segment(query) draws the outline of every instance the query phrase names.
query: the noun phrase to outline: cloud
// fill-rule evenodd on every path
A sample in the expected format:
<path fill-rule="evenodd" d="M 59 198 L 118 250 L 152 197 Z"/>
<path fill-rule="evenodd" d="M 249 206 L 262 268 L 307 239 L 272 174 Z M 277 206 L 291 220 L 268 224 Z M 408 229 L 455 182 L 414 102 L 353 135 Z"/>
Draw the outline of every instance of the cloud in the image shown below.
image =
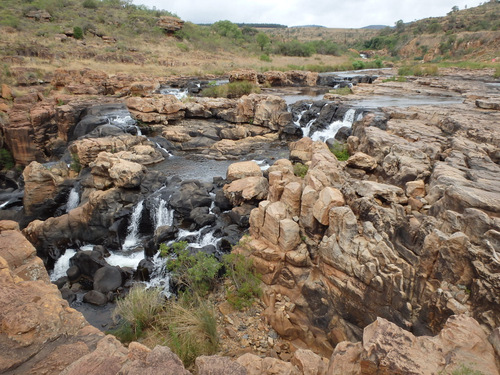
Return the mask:
<path fill-rule="evenodd" d="M 308 0 L 171 0 L 167 2 L 160 0 L 134 0 L 134 3 L 167 10 L 177 14 L 182 19 L 196 23 L 211 23 L 221 20 L 228 20 L 238 23 L 280 23 L 288 26 L 314 24 L 330 27 L 347 28 L 356 28 L 374 24 L 394 25 L 396 21 L 401 19 L 406 22 L 429 17 L 444 16 L 454 6 L 458 6 L 462 10 L 466 4 L 470 7 L 479 5 L 480 1 L 454 0 L 427 0 L 413 1 L 391 0 L 317 0 L 313 2 Z"/>

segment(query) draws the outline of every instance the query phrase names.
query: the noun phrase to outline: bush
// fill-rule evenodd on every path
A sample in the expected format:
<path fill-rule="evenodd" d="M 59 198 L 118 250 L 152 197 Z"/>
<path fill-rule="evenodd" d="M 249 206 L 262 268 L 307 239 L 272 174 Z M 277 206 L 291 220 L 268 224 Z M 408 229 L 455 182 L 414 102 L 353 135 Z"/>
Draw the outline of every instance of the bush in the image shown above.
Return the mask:
<path fill-rule="evenodd" d="M 260 93 L 260 87 L 248 81 L 235 81 L 224 85 L 212 86 L 206 88 L 201 91 L 201 96 L 210 97 L 215 97 L 236 98 L 253 93 Z"/>
<path fill-rule="evenodd" d="M 198 300 L 189 304 L 185 301 L 177 302 L 172 301 L 168 303 L 164 313 L 159 316 L 156 323 L 157 336 L 161 337 L 162 344 L 166 345 L 180 357 L 186 367 L 190 367 L 198 356 L 214 354 L 218 348 L 218 340 L 216 315 L 212 306 L 205 302 Z"/>
<path fill-rule="evenodd" d="M 77 153 L 73 153 L 72 152 L 71 157 L 70 169 L 78 173 L 80 172 L 82 168 L 81 165 L 79 157 Z"/>
<path fill-rule="evenodd" d="M 494 78 L 500 78 L 500 66 L 497 66 L 495 69 Z"/>
<path fill-rule="evenodd" d="M 191 256 L 187 247 L 187 242 L 182 241 L 173 245 L 171 249 L 175 255 L 175 257 L 167 261 L 167 269 L 172 273 L 172 278 L 184 291 L 188 290 L 196 294 L 204 295 L 214 287 L 219 271 L 222 265 L 213 255 L 209 255 L 203 252 L 198 252 Z M 161 254 L 165 252 L 164 247 Z"/>
<path fill-rule="evenodd" d="M 228 302 L 236 308 L 240 310 L 251 305 L 253 302 L 255 297 L 261 297 L 262 291 L 260 287 L 261 279 L 260 275 L 256 274 L 254 268 L 252 259 L 244 256 L 245 255 L 231 253 L 223 256 L 223 261 L 226 271 L 225 275 L 229 278 L 231 285 L 228 289 L 226 295 Z"/>
<path fill-rule="evenodd" d="M 268 62 L 272 62 L 272 61 L 269 55 L 267 54 L 263 54 L 258 58 L 262 61 Z"/>
<path fill-rule="evenodd" d="M 84 0 L 82 4 L 83 7 L 89 9 L 96 9 L 98 6 L 97 2 L 94 0 Z"/>
<path fill-rule="evenodd" d="M 115 321 L 119 321 L 121 325 L 117 333 L 129 338 L 132 332 L 135 339 L 141 335 L 144 328 L 152 327 L 157 315 L 162 309 L 164 301 L 160 289 L 146 289 L 141 285 L 135 284 L 130 290 L 126 297 L 117 301 L 115 310 L 113 312 L 112 316 Z"/>
<path fill-rule="evenodd" d="M 349 157 L 349 153 L 347 147 L 347 145 L 336 141 L 335 142 L 330 148 L 330 151 L 334 154 L 339 161 L 346 161 Z"/>
<path fill-rule="evenodd" d="M 9 170 L 13 168 L 15 164 L 14 161 L 12 154 L 7 149 L 3 148 L 1 149 L 0 150 L 0 169 L 3 170 Z"/>
<path fill-rule="evenodd" d="M 79 39 L 79 40 L 83 39 L 83 31 L 81 27 L 77 26 L 73 28 L 73 35 L 75 39 Z"/>
<path fill-rule="evenodd" d="M 352 62 L 353 69 L 354 68 L 356 70 L 365 69 L 366 66 L 364 62 L 359 60 Z"/>
<path fill-rule="evenodd" d="M 293 168 L 295 176 L 302 178 L 304 178 L 308 170 L 308 166 L 301 163 L 297 163 L 295 164 L 294 164 Z"/>
<path fill-rule="evenodd" d="M 293 40 L 289 42 L 284 42 L 278 43 L 277 47 L 274 49 L 274 53 L 283 55 L 288 56 L 293 56 L 310 57 L 315 51 L 314 46 L 308 43 L 302 43 L 297 40 Z"/>

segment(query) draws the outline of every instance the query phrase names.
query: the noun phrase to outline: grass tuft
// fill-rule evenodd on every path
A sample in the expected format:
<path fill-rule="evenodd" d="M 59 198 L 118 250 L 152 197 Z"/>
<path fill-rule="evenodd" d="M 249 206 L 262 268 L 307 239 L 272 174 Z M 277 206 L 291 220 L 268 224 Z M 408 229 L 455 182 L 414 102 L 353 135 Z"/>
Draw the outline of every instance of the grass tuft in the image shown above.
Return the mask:
<path fill-rule="evenodd" d="M 330 148 L 330 151 L 334 154 L 339 161 L 346 161 L 349 157 L 349 153 L 347 147 L 347 145 L 336 141 L 335 142 Z"/>

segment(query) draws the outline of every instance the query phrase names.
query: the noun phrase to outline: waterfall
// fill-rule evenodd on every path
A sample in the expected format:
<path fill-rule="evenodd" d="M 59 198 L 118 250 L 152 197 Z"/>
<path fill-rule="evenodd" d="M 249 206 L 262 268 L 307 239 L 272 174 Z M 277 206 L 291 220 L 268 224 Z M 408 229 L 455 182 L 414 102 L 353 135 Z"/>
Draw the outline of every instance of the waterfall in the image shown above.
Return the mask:
<path fill-rule="evenodd" d="M 73 187 L 70 192 L 68 196 L 68 200 L 66 206 L 66 213 L 67 213 L 78 206 L 80 202 L 79 195 L 79 194 L 76 187 Z"/>
<path fill-rule="evenodd" d="M 329 139 L 334 138 L 338 130 L 342 127 L 351 127 L 354 121 L 356 110 L 351 108 L 345 114 L 342 121 L 338 120 L 333 122 L 325 129 L 316 132 L 310 137 L 314 141 L 321 141 L 325 142 Z"/>
<path fill-rule="evenodd" d="M 53 270 L 50 274 L 50 280 L 52 281 L 56 281 L 60 278 L 66 276 L 66 272 L 69 268 L 69 262 L 70 258 L 74 256 L 77 252 L 73 249 L 66 249 L 65 253 L 61 256 L 60 257 L 55 264 Z"/>
<path fill-rule="evenodd" d="M 153 271 L 150 276 L 150 281 L 145 283 L 146 288 L 158 288 L 162 289 L 162 292 L 167 298 L 171 296 L 170 289 L 170 275 L 168 271 L 166 266 L 168 258 L 161 257 L 159 251 L 152 260 L 154 267 Z"/>
<path fill-rule="evenodd" d="M 184 229 L 180 229 L 178 233 L 177 240 L 175 241 L 181 241 L 185 238 L 190 237 L 194 237 L 194 241 L 188 242 L 188 246 L 192 248 L 199 249 L 205 246 L 212 245 L 217 246 L 219 239 L 214 236 L 215 228 L 211 228 L 207 232 L 208 227 L 204 227 L 196 231 L 189 231 Z"/>
<path fill-rule="evenodd" d="M 306 125 L 303 129 L 302 127 L 303 135 L 304 137 L 308 137 L 309 136 L 312 124 L 317 120 L 315 119 L 311 119 Z"/>
<path fill-rule="evenodd" d="M 144 201 L 142 199 L 136 206 L 132 212 L 128 229 L 128 234 L 125 240 L 123 245 L 123 249 L 126 250 L 130 249 L 137 245 L 139 241 L 138 235 L 139 231 L 139 225 L 144 205 Z"/>
<path fill-rule="evenodd" d="M 160 143 L 155 142 L 157 148 L 161 150 L 163 152 L 168 156 L 172 156 L 172 154 L 166 149 L 159 144 Z"/>
<path fill-rule="evenodd" d="M 162 226 L 173 226 L 174 210 L 168 207 L 168 202 L 161 198 L 161 195 L 154 199 L 156 210 L 154 214 L 154 218 L 153 218 L 155 225 L 155 229 L 156 229 Z"/>

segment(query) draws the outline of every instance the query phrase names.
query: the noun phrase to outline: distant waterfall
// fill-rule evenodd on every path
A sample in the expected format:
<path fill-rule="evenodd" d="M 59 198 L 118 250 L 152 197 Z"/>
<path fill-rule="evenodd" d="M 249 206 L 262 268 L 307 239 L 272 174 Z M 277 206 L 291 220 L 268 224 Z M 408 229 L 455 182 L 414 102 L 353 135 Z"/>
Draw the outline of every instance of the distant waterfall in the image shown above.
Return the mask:
<path fill-rule="evenodd" d="M 313 141 L 321 141 L 325 142 L 329 139 L 334 138 L 338 130 L 342 127 L 351 127 L 354 121 L 356 110 L 351 108 L 345 114 L 342 121 L 337 120 L 331 123 L 326 129 L 320 130 L 315 132 L 310 136 Z"/>
<path fill-rule="evenodd" d="M 123 245 L 123 249 L 127 250 L 136 246 L 139 241 L 138 235 L 139 231 L 139 225 L 143 210 L 144 206 L 144 202 L 142 199 L 136 206 L 133 211 L 131 216 L 129 225 L 128 230 L 128 234 L 125 240 Z"/>
<path fill-rule="evenodd" d="M 68 200 L 66 206 L 66 213 L 67 213 L 78 206 L 80 202 L 79 194 L 76 187 L 73 187 L 70 192 L 68 198 Z"/>

